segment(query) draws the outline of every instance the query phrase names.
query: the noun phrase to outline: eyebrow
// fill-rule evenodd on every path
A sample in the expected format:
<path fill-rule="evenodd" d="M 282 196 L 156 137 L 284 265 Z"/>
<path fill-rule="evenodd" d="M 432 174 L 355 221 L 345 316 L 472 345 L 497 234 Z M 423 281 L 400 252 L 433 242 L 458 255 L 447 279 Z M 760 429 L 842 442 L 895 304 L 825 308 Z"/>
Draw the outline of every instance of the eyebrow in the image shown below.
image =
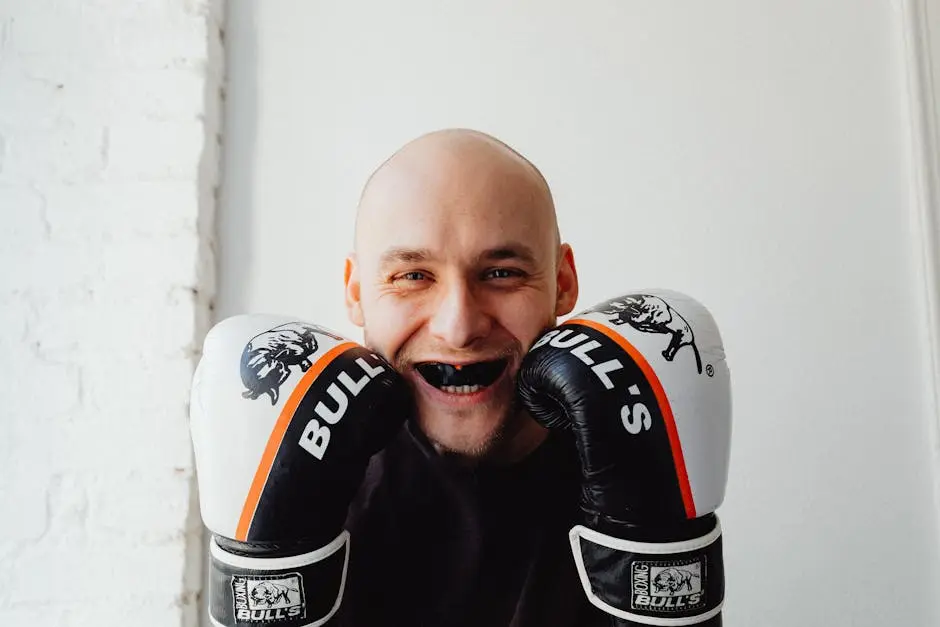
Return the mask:
<path fill-rule="evenodd" d="M 432 257 L 431 250 L 425 249 L 391 248 L 381 255 L 379 260 L 380 266 L 390 265 L 396 263 L 418 263 L 426 261 Z"/>
<path fill-rule="evenodd" d="M 510 242 L 482 251 L 478 257 L 479 261 L 497 261 L 516 260 L 527 263 L 533 264 L 537 261 L 535 255 L 530 247 L 518 242 Z M 426 262 L 434 258 L 434 254 L 429 249 L 423 248 L 415 249 L 409 248 L 398 247 L 389 249 L 382 254 L 379 259 L 380 267 L 400 263 L 419 263 Z"/>
<path fill-rule="evenodd" d="M 511 242 L 486 250 L 478 257 L 482 260 L 493 261 L 516 260 L 532 264 L 536 261 L 534 253 L 531 248 L 523 244 L 515 242 Z"/>

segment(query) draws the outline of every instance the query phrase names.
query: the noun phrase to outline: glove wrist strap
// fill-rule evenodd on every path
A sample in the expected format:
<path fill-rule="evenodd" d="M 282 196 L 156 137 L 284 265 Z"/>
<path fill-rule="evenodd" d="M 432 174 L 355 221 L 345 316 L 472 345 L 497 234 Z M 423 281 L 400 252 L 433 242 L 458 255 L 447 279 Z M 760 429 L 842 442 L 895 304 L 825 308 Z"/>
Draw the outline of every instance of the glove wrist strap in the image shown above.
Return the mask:
<path fill-rule="evenodd" d="M 214 538 L 210 542 L 209 617 L 214 627 L 318 627 L 326 623 L 339 610 L 345 586 L 349 556 L 349 533 L 344 530 L 329 544 L 312 552 L 288 557 L 265 558 L 237 555 L 222 549 Z"/>
<path fill-rule="evenodd" d="M 611 615 L 636 624 L 663 627 L 678 627 L 701 624 L 720 614 L 724 598 L 724 575 L 720 524 L 716 521 L 715 529 L 703 536 L 683 541 L 662 543 L 642 542 L 621 539 L 578 525 L 570 530 L 569 537 L 578 573 L 587 597 L 592 604 Z"/>

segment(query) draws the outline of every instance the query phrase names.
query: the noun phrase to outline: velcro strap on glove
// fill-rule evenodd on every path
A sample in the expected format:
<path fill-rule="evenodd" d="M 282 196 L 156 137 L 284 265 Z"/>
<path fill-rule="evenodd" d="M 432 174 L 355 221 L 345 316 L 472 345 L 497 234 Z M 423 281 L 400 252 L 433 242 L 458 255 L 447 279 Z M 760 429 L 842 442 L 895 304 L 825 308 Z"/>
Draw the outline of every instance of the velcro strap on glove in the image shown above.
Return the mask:
<path fill-rule="evenodd" d="M 724 577 L 720 523 L 716 523 L 714 530 L 702 537 L 679 542 L 659 543 L 628 541 L 606 535 L 580 525 L 571 529 L 569 536 L 577 569 L 586 595 L 592 604 L 609 614 L 636 624 L 666 627 L 677 627 L 702 623 L 721 613 L 724 597 Z"/>
<path fill-rule="evenodd" d="M 212 624 L 217 627 L 317 627 L 327 622 L 340 607 L 345 586 L 349 555 L 349 533 L 344 531 L 326 546 L 315 551 L 296 556 L 273 558 L 263 558 L 239 556 L 223 550 L 213 538 L 210 545 L 211 567 L 209 582 L 209 614 Z"/>

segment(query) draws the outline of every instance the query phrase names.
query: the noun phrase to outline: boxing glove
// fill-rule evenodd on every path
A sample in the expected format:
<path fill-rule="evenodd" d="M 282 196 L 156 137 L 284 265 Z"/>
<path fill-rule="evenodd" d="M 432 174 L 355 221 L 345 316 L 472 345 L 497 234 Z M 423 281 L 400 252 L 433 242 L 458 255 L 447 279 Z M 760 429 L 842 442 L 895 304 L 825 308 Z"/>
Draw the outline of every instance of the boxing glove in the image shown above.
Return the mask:
<path fill-rule="evenodd" d="M 709 311 L 690 297 L 668 290 L 646 290 L 605 301 L 542 335 L 524 358 L 517 381 L 520 402 L 537 421 L 547 427 L 570 429 L 580 459 L 582 523 L 572 528 L 569 535 L 577 569 L 588 598 L 595 606 L 629 624 L 668 626 L 721 624 L 724 584 L 721 530 L 715 511 L 723 501 L 729 463 L 731 428 L 731 379 L 718 329 Z"/>
<path fill-rule="evenodd" d="M 213 624 L 224 627 L 274 625 L 281 627 L 325 625 L 341 606 L 351 541 L 343 527 L 348 508 L 362 480 L 369 458 L 391 439 L 410 411 L 410 394 L 397 373 L 380 356 L 317 325 L 271 315 L 241 315 L 224 320 L 212 328 L 205 339 L 203 353 L 194 375 L 191 396 L 191 429 L 203 521 L 210 532 L 209 614 Z"/>

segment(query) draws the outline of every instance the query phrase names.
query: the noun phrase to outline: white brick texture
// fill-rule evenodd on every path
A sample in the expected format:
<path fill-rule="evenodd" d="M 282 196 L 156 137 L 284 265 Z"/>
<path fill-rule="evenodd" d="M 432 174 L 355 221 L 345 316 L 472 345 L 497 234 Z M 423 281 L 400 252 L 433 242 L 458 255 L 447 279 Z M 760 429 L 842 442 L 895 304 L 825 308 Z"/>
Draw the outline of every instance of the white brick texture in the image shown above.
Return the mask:
<path fill-rule="evenodd" d="M 0 329 L 0 624 L 5 627 L 70 626 L 193 627 L 200 624 L 203 547 L 188 426 L 188 394 L 194 363 L 211 315 L 213 293 L 213 221 L 218 169 L 222 70 L 222 0 L 0 0 Z"/>

